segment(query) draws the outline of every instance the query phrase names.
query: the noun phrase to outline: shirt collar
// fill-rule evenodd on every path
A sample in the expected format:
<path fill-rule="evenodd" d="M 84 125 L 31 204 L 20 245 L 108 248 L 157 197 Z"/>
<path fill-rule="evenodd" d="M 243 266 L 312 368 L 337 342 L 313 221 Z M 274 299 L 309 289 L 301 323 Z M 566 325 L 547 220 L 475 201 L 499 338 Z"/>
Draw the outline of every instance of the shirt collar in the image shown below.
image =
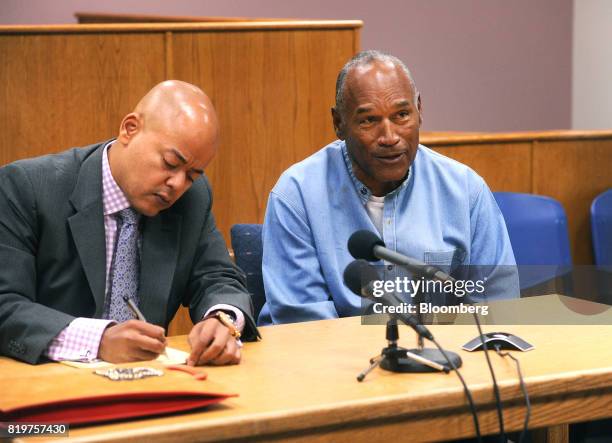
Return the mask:
<path fill-rule="evenodd" d="M 104 148 L 102 158 L 102 184 L 103 206 L 104 214 L 105 216 L 114 214 L 131 206 L 127 198 L 116 182 L 111 171 L 108 159 L 108 151 L 115 140 L 111 140 Z"/>
<path fill-rule="evenodd" d="M 368 202 L 372 193 L 370 189 L 358 179 L 354 173 L 351 159 L 349 155 L 345 141 L 341 141 L 341 148 L 345 165 L 357 192 L 363 204 Z M 394 196 L 396 194 L 406 187 L 412 174 L 410 174 L 412 167 L 410 167 L 407 175 L 400 186 L 384 196 L 385 198 Z"/>

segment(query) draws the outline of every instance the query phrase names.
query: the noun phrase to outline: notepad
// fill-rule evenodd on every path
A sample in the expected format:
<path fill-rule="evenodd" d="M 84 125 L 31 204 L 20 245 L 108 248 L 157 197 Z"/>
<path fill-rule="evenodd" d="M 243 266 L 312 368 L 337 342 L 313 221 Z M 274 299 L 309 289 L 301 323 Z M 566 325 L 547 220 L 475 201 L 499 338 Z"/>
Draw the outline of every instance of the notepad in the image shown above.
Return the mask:
<path fill-rule="evenodd" d="M 166 350 L 167 355 L 161 354 L 155 361 L 159 362 L 165 365 L 176 365 L 185 364 L 189 355 L 189 353 L 175 348 L 167 347 Z M 73 361 L 59 361 L 63 364 L 72 367 L 82 369 L 96 369 L 110 367 L 114 366 L 114 364 L 98 359 L 87 362 Z"/>

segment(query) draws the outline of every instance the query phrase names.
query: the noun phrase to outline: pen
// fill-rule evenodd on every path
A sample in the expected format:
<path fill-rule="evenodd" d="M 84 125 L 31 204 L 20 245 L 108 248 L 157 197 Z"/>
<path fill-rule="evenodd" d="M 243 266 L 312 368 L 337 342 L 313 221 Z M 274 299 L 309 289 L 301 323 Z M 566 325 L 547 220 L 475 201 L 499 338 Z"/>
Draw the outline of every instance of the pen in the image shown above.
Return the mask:
<path fill-rule="evenodd" d="M 144 316 L 132 299 L 127 296 L 124 295 L 123 298 L 129 308 L 139 321 L 147 322 L 146 318 Z M 164 347 L 163 355 L 167 358 L 168 358 L 167 352 L 166 351 Z"/>
<path fill-rule="evenodd" d="M 144 322 L 148 321 L 146 319 L 135 303 L 134 303 L 132 299 L 127 296 L 124 295 L 123 298 L 132 312 L 136 317 L 139 320 Z"/>

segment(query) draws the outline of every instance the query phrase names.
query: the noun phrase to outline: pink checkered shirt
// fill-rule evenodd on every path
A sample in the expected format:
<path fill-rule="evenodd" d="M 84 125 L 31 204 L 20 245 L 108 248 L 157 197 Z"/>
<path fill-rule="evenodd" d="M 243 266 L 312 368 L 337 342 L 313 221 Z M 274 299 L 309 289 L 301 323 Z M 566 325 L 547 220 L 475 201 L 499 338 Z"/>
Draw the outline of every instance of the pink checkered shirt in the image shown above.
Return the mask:
<path fill-rule="evenodd" d="M 80 317 L 74 320 L 51 341 L 45 352 L 46 356 L 52 360 L 58 361 L 62 360 L 89 361 L 97 358 L 100 341 L 104 331 L 113 320 L 84 318 Z M 106 291 L 109 286 L 110 268 L 114 251 L 117 229 L 117 221 L 114 215 L 124 209 L 128 208 L 130 204 L 125 195 L 118 186 L 111 173 L 107 152 L 113 142 L 109 142 L 104 148 L 102 156 L 102 184 L 106 253 Z M 240 310 L 230 305 L 218 304 L 209 309 L 204 316 L 216 310 L 230 311 L 235 315 L 237 328 L 242 332 L 245 322 L 244 315 Z"/>

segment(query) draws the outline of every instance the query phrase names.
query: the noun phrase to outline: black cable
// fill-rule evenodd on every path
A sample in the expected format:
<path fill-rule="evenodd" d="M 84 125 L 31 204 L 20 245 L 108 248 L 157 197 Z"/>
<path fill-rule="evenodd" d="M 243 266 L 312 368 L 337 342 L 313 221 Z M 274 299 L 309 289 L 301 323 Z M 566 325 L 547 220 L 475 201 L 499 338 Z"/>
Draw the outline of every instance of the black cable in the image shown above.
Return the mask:
<path fill-rule="evenodd" d="M 496 402 L 496 406 L 500 431 L 500 441 L 503 443 L 507 443 L 508 440 L 505 431 L 504 427 L 503 412 L 500 393 L 496 378 L 491 362 L 488 352 L 488 348 L 486 342 L 481 326 L 478 316 L 476 312 L 473 313 L 474 318 L 479 334 L 488 366 L 490 371 L 493 383 L 493 389 Z"/>
<path fill-rule="evenodd" d="M 510 357 L 515 363 L 517 368 L 517 372 L 519 376 L 519 380 L 521 389 L 523 393 L 525 399 L 526 409 L 526 413 L 524 422 L 524 426 L 519 438 L 519 443 L 523 442 L 527 432 L 531 413 L 531 408 L 530 401 L 526 386 L 523 377 L 521 369 L 519 360 L 508 352 L 502 352 L 499 344 L 494 346 L 497 353 L 499 355 L 502 357 Z"/>
<path fill-rule="evenodd" d="M 430 341 L 432 341 L 437 348 L 444 357 L 451 368 L 454 370 L 461 382 L 470 407 L 474 423 L 478 443 L 482 443 L 482 440 L 477 412 L 473 398 L 465 381 L 458 369 L 435 338 L 431 337 Z"/>

